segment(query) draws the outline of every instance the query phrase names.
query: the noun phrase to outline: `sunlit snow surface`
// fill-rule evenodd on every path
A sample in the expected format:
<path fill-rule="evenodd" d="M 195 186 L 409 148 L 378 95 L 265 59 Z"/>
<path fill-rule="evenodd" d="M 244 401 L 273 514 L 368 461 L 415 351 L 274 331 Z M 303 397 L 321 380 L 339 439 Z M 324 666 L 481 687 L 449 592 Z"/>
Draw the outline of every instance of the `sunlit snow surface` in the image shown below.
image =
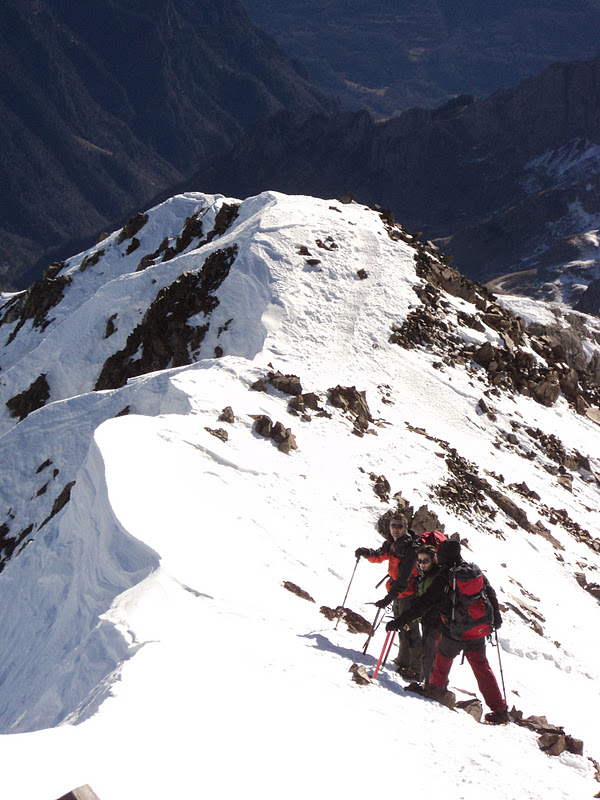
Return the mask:
<path fill-rule="evenodd" d="M 269 193 L 243 202 L 237 220 L 220 239 L 140 272 L 113 235 L 99 264 L 80 273 L 81 255 L 68 261 L 73 282 L 44 333 L 26 324 L 2 355 L 2 403 L 47 371 L 53 401 L 18 424 L 2 410 L 2 513 L 11 513 L 16 531 L 35 520 L 31 540 L 1 572 L 0 797 L 12 800 L 51 800 L 87 782 L 102 800 L 191 798 L 367 797 L 415 794 L 423 798 L 589 798 L 599 790 L 588 755 L 600 760 L 598 633 L 600 606 L 573 578 L 576 571 L 599 583 L 600 556 L 539 514 L 535 501 L 514 497 L 533 523 L 541 519 L 565 550 L 511 525 L 505 514 L 467 521 L 436 502 L 431 489 L 448 478 L 441 439 L 479 468 L 536 491 L 548 508 L 566 509 L 571 519 L 598 538 L 598 484 L 590 473 L 575 473 L 572 494 L 557 483 L 541 453 L 532 461 L 505 440 L 513 421 L 557 435 L 567 448 L 587 455 L 599 474 L 600 427 L 573 412 L 562 397 L 552 409 L 521 396 L 494 396 L 495 422 L 475 410 L 488 383 L 463 367 L 439 369 L 427 349 L 404 350 L 388 341 L 391 329 L 419 304 L 412 248 L 389 238 L 378 214 L 361 206 Z M 508 610 L 498 637 L 509 706 L 546 717 L 585 743 L 585 756 L 547 757 L 533 732 L 514 726 L 491 727 L 403 691 L 404 683 L 389 665 L 368 688 L 352 682 L 349 667 L 355 662 L 373 669 L 383 644 L 383 627 L 363 657 L 364 638 L 328 621 L 318 608 L 341 604 L 354 568 L 356 546 L 378 546 L 377 519 L 389 506 L 375 495 L 370 475 L 382 476 L 416 508 L 425 503 L 470 545 L 464 554 L 484 569 L 503 603 L 528 602 L 543 616 L 543 637 Z M 108 316 L 119 310 L 118 347 L 157 291 L 184 271 L 200 267 L 208 252 L 236 244 L 239 253 L 224 284 L 197 364 L 137 378 L 120 389 L 94 393 L 92 384 L 115 341 L 102 338 Z M 185 194 L 155 209 L 139 235 L 146 252 L 180 231 L 186 217 L 199 207 L 213 217 L 224 198 Z M 271 369 L 298 375 L 333 416 L 304 419 L 287 412 L 287 397 L 271 387 L 264 394 L 249 387 Z M 352 420 L 327 403 L 327 390 L 339 384 L 364 390 L 376 424 L 362 438 L 352 434 Z M 346 605 L 371 620 L 385 567 L 359 562 Z M 255 414 L 265 414 L 291 428 L 300 449 L 287 456 L 251 429 Z M 450 676 L 452 688 L 477 692 L 470 668 L 456 660 Z M 39 530 L 62 486 L 75 479 L 69 504 Z M 463 328 L 464 341 L 496 342 L 499 334 Z M 315 598 L 312 604 L 283 589 L 284 580 L 295 583 Z M 474 310 L 467 302 L 449 296 L 450 312 Z M 553 317 L 546 307 L 529 305 L 521 314 Z M 322 263 L 310 266 L 299 252 L 303 244 Z M 237 420 L 231 425 L 217 418 L 230 405 Z M 221 427 L 230 435 L 224 443 L 205 429 Z M 315 245 L 330 236 L 338 246 L 330 251 Z M 489 649 L 490 660 L 500 680 L 497 649 Z M 212 358 L 218 342 L 226 355 Z"/>

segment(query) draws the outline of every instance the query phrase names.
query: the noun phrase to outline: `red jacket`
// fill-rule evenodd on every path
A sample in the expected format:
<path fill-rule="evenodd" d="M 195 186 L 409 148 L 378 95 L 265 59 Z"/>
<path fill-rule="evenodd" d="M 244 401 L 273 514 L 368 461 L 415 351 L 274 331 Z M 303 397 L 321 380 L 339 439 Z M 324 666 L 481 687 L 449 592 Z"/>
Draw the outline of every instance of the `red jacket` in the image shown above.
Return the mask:
<path fill-rule="evenodd" d="M 389 594 L 394 596 L 390 599 L 401 597 L 410 597 L 416 593 L 416 580 L 418 576 L 418 571 L 416 567 L 416 551 L 421 542 L 411 531 L 407 531 L 404 536 L 395 541 L 388 537 L 378 550 L 374 550 L 367 558 L 371 563 L 382 563 L 387 560 L 389 577 L 386 582 L 386 588 Z"/>

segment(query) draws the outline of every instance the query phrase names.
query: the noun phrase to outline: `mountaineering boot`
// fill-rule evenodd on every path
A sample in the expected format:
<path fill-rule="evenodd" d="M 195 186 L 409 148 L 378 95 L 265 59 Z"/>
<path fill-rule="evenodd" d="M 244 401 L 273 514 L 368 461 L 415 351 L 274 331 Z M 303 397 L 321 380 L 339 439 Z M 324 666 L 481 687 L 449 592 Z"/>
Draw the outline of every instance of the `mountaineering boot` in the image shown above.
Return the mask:
<path fill-rule="evenodd" d="M 508 724 L 511 720 L 507 710 L 503 709 L 501 710 L 493 711 L 485 714 L 484 717 L 486 723 L 493 724 Z"/>
<path fill-rule="evenodd" d="M 404 687 L 404 691 L 415 693 L 421 695 L 425 695 L 425 687 L 421 684 L 415 681 L 413 681 Z"/>
<path fill-rule="evenodd" d="M 430 684 L 424 689 L 424 696 L 434 700 L 449 708 L 454 708 L 456 702 L 456 698 L 454 693 L 446 689 Z"/>

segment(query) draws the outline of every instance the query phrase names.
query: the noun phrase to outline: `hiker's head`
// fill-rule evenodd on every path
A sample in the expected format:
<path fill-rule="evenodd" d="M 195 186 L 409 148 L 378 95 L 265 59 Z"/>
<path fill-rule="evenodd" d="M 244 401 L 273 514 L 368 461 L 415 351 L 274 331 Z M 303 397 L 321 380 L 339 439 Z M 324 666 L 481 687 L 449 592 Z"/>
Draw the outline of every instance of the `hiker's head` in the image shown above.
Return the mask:
<path fill-rule="evenodd" d="M 389 527 L 391 536 L 395 540 L 404 536 L 407 530 L 407 520 L 404 515 L 396 512 L 392 516 L 389 521 Z"/>
<path fill-rule="evenodd" d="M 418 568 L 421 573 L 427 573 L 432 567 L 436 560 L 436 553 L 435 548 L 428 546 L 421 546 L 417 552 L 417 564 Z"/>
<path fill-rule="evenodd" d="M 461 562 L 461 546 L 459 541 L 451 539 L 448 539 L 440 544 L 437 554 L 438 563 L 442 566 L 453 566 Z"/>

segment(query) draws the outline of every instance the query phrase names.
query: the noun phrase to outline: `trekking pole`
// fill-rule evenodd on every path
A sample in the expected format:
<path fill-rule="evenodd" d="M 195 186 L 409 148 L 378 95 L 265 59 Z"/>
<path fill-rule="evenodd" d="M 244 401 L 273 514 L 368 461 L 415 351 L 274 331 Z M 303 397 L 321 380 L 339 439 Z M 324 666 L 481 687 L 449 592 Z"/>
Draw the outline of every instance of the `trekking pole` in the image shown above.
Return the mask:
<path fill-rule="evenodd" d="M 384 667 L 386 664 L 392 647 L 395 636 L 395 631 L 394 631 L 390 640 L 388 648 L 381 666 Z"/>
<path fill-rule="evenodd" d="M 343 610 L 345 605 L 346 600 L 348 596 L 353 579 L 361 556 L 356 557 L 356 561 L 348 587 L 344 598 L 342 604 L 340 614 Z M 337 630 L 338 624 L 339 624 L 340 616 L 338 615 L 334 630 Z"/>
<path fill-rule="evenodd" d="M 382 661 L 385 663 L 384 659 L 387 660 L 395 635 L 395 631 L 388 631 L 386 637 L 379 659 L 372 677 L 373 681 L 377 677 Z"/>
<path fill-rule="evenodd" d="M 498 655 L 499 666 L 503 691 L 504 699 L 505 704 L 508 705 L 507 701 L 505 684 L 504 679 L 502 664 L 500 654 L 500 649 L 498 637 L 497 630 L 495 630 L 495 636 Z"/>
<path fill-rule="evenodd" d="M 377 623 L 380 615 L 383 609 L 378 608 L 367 639 L 363 648 L 362 653 L 366 654 L 369 644 L 377 628 Z"/>

